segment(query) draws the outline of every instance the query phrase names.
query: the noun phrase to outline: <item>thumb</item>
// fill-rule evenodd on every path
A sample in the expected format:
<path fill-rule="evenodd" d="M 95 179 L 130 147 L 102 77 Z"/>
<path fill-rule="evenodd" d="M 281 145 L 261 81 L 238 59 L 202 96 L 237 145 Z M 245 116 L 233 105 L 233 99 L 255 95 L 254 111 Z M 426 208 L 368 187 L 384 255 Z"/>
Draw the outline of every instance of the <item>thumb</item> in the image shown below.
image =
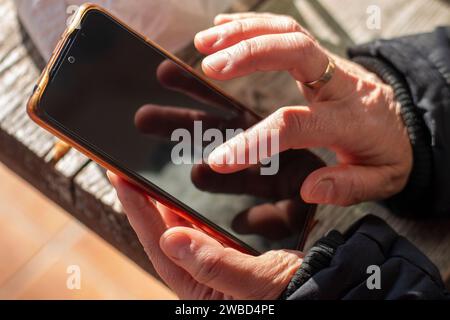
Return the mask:
<path fill-rule="evenodd" d="M 301 196 L 304 201 L 308 203 L 327 204 L 346 206 L 370 200 L 374 200 L 384 198 L 389 196 L 395 188 L 391 172 L 392 168 L 386 166 L 384 167 L 358 166 L 356 165 L 340 165 L 332 167 L 326 167 L 316 170 L 307 177 L 302 186 L 301 191 Z"/>
<path fill-rule="evenodd" d="M 292 276 L 301 264 L 301 252 L 272 251 L 258 257 L 251 256 L 230 248 L 223 247 L 220 243 L 201 232 L 190 228 L 176 227 L 166 231 L 161 238 L 160 245 L 164 253 L 176 264 L 188 272 L 197 282 L 237 299 L 277 299 L 288 284 Z"/>

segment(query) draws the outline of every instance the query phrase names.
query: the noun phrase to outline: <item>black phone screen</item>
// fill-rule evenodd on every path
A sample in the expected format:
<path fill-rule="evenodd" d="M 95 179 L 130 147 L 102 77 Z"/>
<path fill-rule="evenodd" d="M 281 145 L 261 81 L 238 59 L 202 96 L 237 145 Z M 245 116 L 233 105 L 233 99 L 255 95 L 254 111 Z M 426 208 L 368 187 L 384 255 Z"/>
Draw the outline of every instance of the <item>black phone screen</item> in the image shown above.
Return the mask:
<path fill-rule="evenodd" d="M 285 153 L 280 157 L 278 174 L 262 176 L 256 166 L 238 173 L 223 175 L 213 172 L 201 159 L 204 151 L 213 141 L 206 141 L 204 133 L 209 129 L 215 129 L 221 132 L 237 129 L 246 129 L 258 120 L 252 113 L 247 111 L 175 62 L 161 51 L 148 43 L 107 15 L 97 10 L 92 10 L 85 14 L 80 27 L 68 40 L 58 62 L 51 71 L 50 81 L 39 103 L 39 112 L 54 126 L 95 154 L 143 181 L 190 212 L 205 218 L 258 252 L 281 248 L 296 249 L 301 234 L 304 230 L 305 219 L 310 207 L 301 201 L 299 194 L 301 183 L 315 162 L 306 151 L 293 151 Z"/>

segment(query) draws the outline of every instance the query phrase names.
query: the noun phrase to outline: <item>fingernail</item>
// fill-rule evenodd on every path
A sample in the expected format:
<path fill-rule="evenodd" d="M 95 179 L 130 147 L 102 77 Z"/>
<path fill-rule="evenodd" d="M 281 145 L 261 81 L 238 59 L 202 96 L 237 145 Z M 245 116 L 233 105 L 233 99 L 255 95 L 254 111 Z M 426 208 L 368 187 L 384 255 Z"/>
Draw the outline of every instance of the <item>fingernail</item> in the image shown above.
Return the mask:
<path fill-rule="evenodd" d="M 330 179 L 325 179 L 320 181 L 314 186 L 310 195 L 311 200 L 315 202 L 323 203 L 327 203 L 331 201 L 333 197 L 334 191 L 334 184 L 332 180 Z"/>
<path fill-rule="evenodd" d="M 219 73 L 223 71 L 228 64 L 229 62 L 229 54 L 226 52 L 220 52 L 209 56 L 205 58 L 203 63 L 207 66 L 214 71 Z"/>
<path fill-rule="evenodd" d="M 214 24 L 218 24 L 220 22 L 225 18 L 226 18 L 226 15 L 222 14 L 218 14 L 214 19 Z"/>
<path fill-rule="evenodd" d="M 197 38 L 201 43 L 203 46 L 208 47 L 213 47 L 216 42 L 217 42 L 219 37 L 218 32 L 212 29 L 210 29 L 201 32 L 197 34 Z"/>
<path fill-rule="evenodd" d="M 192 241 L 190 237 L 183 233 L 177 232 L 179 233 L 174 233 L 169 235 L 165 238 L 163 240 L 161 244 L 165 253 L 175 259 L 180 260 L 186 259 L 190 255 L 192 254 L 192 248 L 191 250 Z"/>
<path fill-rule="evenodd" d="M 108 171 L 106 173 L 108 179 L 112 184 L 112 182 L 114 178 L 114 174 L 112 172 Z"/>
<path fill-rule="evenodd" d="M 228 147 L 224 145 L 222 145 L 212 151 L 208 158 L 208 163 L 221 166 L 226 164 L 226 159 L 228 159 Z"/>

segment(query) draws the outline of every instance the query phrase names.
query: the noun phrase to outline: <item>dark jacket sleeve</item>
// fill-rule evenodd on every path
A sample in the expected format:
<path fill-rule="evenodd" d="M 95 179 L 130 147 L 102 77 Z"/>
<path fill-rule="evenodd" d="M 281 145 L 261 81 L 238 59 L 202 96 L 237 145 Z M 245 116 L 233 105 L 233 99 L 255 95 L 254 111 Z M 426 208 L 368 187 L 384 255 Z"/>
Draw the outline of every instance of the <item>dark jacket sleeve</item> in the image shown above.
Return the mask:
<path fill-rule="evenodd" d="M 402 107 L 401 112 L 408 131 L 413 148 L 414 166 L 407 186 L 403 192 L 388 201 L 397 213 L 409 215 L 433 214 L 438 215 L 450 215 L 450 59 L 450 27 L 441 27 L 430 33 L 403 37 L 391 40 L 380 40 L 353 48 L 348 51 L 351 59 L 378 75 L 394 89 L 396 96 Z"/>
<path fill-rule="evenodd" d="M 344 234 L 334 231 L 330 232 L 315 245 L 305 257 L 301 266 L 291 281 L 281 298 L 290 300 L 331 299 L 450 299 L 437 269 L 425 256 L 408 241 L 396 233 L 382 219 L 369 215 L 356 223 Z M 374 280 L 379 275 L 379 284 Z M 379 268 L 377 272 L 370 268 Z"/>

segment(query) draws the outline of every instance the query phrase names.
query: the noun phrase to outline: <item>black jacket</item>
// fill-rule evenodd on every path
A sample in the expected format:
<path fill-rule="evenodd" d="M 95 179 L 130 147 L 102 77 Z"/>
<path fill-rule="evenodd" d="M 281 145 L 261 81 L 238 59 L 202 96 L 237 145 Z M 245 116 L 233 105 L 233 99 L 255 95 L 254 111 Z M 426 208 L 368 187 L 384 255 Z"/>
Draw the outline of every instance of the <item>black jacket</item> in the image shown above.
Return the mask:
<path fill-rule="evenodd" d="M 399 38 L 391 40 L 380 40 L 350 49 L 349 54 L 350 58 L 376 74 L 393 87 L 397 98 L 402 107 L 402 116 L 407 127 L 413 149 L 414 164 L 410 178 L 404 190 L 387 202 L 396 214 L 415 216 L 450 216 L 450 27 L 441 27 L 430 33 Z M 374 216 L 368 215 L 343 234 L 333 230 L 315 244 L 306 256 L 302 264 L 281 298 L 298 300 L 303 299 L 450 299 L 450 295 L 443 284 L 439 272 L 432 262 L 407 240 L 397 234 L 382 220 Z M 374 279 L 380 273 L 379 283 Z"/>

